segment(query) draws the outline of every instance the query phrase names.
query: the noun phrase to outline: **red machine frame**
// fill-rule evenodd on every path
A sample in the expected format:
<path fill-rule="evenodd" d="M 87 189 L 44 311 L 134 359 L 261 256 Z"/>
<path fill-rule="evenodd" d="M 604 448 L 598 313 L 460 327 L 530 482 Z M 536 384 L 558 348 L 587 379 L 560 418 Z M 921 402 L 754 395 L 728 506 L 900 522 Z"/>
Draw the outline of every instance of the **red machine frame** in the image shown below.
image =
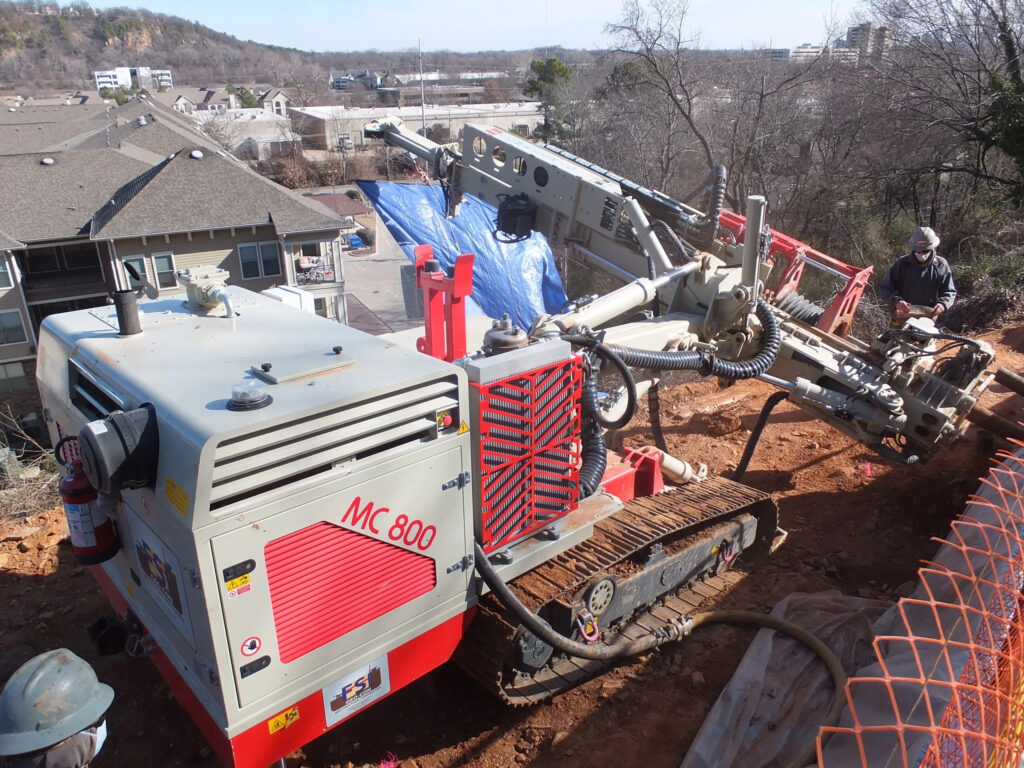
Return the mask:
<path fill-rule="evenodd" d="M 806 263 L 846 280 L 846 285 L 832 301 L 816 324 L 818 329 L 841 337 L 847 335 L 851 329 L 854 315 L 864 290 L 873 271 L 873 267 L 860 268 L 849 265 L 812 248 L 806 244 L 771 228 L 772 241 L 769 257 L 780 256 L 786 259 L 787 264 L 774 291 L 776 295 L 788 290 L 797 290 Z M 731 232 L 739 243 L 744 241 L 746 226 L 746 217 L 731 211 L 722 211 L 719 223 Z"/>

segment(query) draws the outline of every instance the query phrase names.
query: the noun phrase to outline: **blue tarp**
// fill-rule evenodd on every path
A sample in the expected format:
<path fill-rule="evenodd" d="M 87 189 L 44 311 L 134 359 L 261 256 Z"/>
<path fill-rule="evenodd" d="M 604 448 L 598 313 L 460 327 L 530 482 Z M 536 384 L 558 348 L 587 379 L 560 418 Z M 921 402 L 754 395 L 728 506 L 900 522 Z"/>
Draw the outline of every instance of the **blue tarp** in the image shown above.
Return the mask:
<path fill-rule="evenodd" d="M 413 260 L 413 248 L 421 243 L 431 245 L 435 256 L 450 275 L 456 256 L 462 253 L 474 253 L 473 298 L 480 313 L 497 319 L 506 311 L 518 326 L 529 328 L 535 316 L 543 312 L 556 313 L 564 306 L 566 296 L 549 247 L 543 235 L 534 232 L 529 239 L 514 243 L 503 243 L 494 238 L 496 209 L 474 197 L 466 195 L 455 219 L 446 219 L 442 192 L 439 186 L 385 182 L 358 182 L 359 187 L 368 197 L 389 230 L 409 259 Z M 474 312 L 474 307 L 470 304 L 467 311 Z"/>

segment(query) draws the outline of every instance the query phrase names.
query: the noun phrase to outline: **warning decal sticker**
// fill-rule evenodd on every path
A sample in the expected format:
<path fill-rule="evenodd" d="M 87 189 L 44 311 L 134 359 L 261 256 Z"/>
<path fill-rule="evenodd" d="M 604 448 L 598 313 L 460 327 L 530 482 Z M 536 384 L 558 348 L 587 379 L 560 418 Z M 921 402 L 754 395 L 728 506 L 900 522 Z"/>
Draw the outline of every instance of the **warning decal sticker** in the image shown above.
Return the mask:
<path fill-rule="evenodd" d="M 269 733 L 273 734 L 279 731 L 286 729 L 299 719 L 300 714 L 298 707 L 293 707 L 267 721 Z"/>
<path fill-rule="evenodd" d="M 176 483 L 168 476 L 166 481 L 165 490 L 165 496 L 172 505 L 182 516 L 187 518 L 190 500 L 187 492 Z"/>

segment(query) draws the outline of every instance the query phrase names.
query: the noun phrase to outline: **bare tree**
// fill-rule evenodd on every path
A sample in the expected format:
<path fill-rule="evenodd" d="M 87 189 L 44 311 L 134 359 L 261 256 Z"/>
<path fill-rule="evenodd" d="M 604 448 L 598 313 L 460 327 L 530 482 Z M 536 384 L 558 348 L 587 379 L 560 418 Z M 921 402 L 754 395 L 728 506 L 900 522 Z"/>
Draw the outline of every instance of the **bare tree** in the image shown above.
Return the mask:
<path fill-rule="evenodd" d="M 200 129 L 206 136 L 229 152 L 233 152 L 240 142 L 240 131 L 230 116 L 218 112 L 207 117 L 200 125 Z"/>

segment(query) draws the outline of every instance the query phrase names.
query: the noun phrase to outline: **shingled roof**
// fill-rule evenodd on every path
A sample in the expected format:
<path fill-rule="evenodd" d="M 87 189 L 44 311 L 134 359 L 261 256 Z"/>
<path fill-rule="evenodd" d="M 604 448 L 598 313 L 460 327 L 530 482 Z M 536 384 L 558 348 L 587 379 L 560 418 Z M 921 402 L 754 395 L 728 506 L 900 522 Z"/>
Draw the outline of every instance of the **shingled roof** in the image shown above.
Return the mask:
<path fill-rule="evenodd" d="M 172 109 L 138 99 L 121 106 L 69 106 L 29 109 L 0 113 L 0 198 L 0 229 L 20 248 L 22 243 L 86 235 L 96 240 L 219 229 L 273 223 L 279 234 L 340 229 L 346 222 L 336 214 L 268 180 L 220 150 Z"/>
<path fill-rule="evenodd" d="M 226 156 L 204 149 L 185 149 L 133 182 L 130 194 L 118 191 L 113 204 L 97 216 L 93 223 L 92 237 L 106 239 L 245 226 L 272 223 L 280 234 L 337 229 L 345 224 L 337 214 L 271 182 Z"/>
<path fill-rule="evenodd" d="M 94 213 L 108 201 L 113 191 L 147 170 L 150 165 L 112 149 L 89 149 L 50 154 L 40 153 L 0 156 L 0 177 L 6 181 L 0 185 L 0 229 L 16 240 L 26 242 L 72 237 L 86 233 Z M 44 164 L 44 158 L 52 159 L 52 164 Z"/>
<path fill-rule="evenodd" d="M 0 250 L 13 250 L 22 248 L 24 244 L 0 230 Z"/>

